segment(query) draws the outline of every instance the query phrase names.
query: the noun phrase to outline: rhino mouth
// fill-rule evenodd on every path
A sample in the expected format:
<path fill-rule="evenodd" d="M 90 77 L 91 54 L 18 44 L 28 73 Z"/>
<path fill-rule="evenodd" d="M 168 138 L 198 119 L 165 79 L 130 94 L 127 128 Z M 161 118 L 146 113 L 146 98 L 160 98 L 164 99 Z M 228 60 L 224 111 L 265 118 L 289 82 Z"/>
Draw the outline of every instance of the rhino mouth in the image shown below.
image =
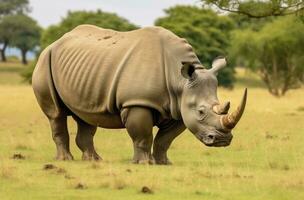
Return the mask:
<path fill-rule="evenodd" d="M 207 134 L 199 134 L 198 139 L 207 146 L 210 147 L 224 147 L 230 145 L 231 142 L 233 137 L 231 133 L 224 133 L 226 134 L 218 133 L 209 133 Z"/>

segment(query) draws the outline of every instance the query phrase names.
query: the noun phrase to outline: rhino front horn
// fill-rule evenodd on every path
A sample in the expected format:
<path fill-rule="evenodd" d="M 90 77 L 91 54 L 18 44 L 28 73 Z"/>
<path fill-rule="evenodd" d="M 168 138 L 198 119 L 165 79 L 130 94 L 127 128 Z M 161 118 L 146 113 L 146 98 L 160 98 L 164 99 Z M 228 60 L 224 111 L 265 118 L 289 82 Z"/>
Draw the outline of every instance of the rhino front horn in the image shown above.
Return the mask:
<path fill-rule="evenodd" d="M 226 129 L 230 129 L 234 128 L 242 116 L 243 113 L 246 105 L 247 97 L 247 87 L 244 92 L 242 100 L 240 104 L 237 109 L 233 112 L 229 114 L 225 115 L 221 118 L 221 122 L 224 128 Z"/>

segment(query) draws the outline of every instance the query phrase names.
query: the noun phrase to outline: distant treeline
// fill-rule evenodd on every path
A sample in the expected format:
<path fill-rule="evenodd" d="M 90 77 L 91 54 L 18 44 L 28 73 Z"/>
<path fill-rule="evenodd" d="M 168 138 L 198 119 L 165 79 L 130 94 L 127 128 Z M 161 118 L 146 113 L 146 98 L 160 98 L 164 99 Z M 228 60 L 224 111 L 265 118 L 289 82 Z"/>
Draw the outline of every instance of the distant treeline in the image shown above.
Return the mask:
<path fill-rule="evenodd" d="M 181 37 L 186 38 L 188 42 L 192 45 L 203 65 L 209 67 L 213 59 L 220 55 L 228 56 L 229 66 L 219 74 L 219 84 L 223 86 L 232 88 L 234 80 L 234 66 L 242 66 L 257 72 L 268 87 L 270 93 L 276 96 L 280 96 L 285 94 L 290 89 L 298 87 L 303 83 L 304 77 L 304 57 L 303 53 L 304 39 L 304 24 L 301 16 L 294 14 L 282 14 L 277 16 L 270 14 L 263 17 L 251 17 L 248 15 L 236 12 L 229 14 L 219 14 L 210 8 L 178 5 L 165 10 L 165 16 L 159 18 L 155 21 L 155 25 L 165 27 Z M 81 24 L 91 24 L 120 31 L 127 31 L 140 28 L 114 13 L 110 13 L 99 10 L 95 11 L 80 11 L 68 12 L 66 17 L 59 23 L 42 30 L 35 21 L 24 14 L 29 11 L 27 0 L 14 0 L 20 3 L 9 12 L 3 12 L 0 23 L 0 40 L 3 44 L 2 55 L 5 51 L 5 44 L 19 48 L 24 53 L 38 46 L 42 49 L 50 44 L 75 27 Z M 10 30 L 7 28 L 3 29 L 4 25 L 13 21 L 17 24 L 20 30 L 8 33 L 4 30 Z M 33 66 L 28 69 L 26 77 L 30 79 L 33 68 Z M 9 35 L 14 40 L 6 39 L 3 35 Z M 2 13 L 0 3 L 0 13 Z M 25 46 L 23 41 L 27 41 Z"/>

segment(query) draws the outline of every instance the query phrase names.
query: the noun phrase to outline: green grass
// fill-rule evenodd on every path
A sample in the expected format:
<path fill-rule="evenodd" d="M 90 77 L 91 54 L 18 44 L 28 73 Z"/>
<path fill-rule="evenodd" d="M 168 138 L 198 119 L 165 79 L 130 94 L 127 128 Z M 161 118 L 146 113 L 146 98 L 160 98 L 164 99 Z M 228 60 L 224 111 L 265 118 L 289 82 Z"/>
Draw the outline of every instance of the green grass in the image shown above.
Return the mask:
<path fill-rule="evenodd" d="M 98 129 L 95 138 L 96 147 L 104 160 L 98 163 L 80 161 L 81 155 L 74 142 L 76 129 L 74 122 L 70 119 L 71 150 L 76 160 L 71 162 L 54 161 L 55 149 L 46 117 L 42 113 L 36 101 L 30 86 L 20 83 L 17 69 L 4 69 L 0 64 L 0 199 L 93 199 L 117 200 L 122 199 L 211 199 L 243 200 L 258 199 L 277 200 L 304 199 L 304 110 L 304 92 L 303 88 L 289 92 L 286 97 L 278 98 L 270 96 L 264 86 L 254 74 L 239 72 L 238 81 L 234 91 L 219 89 L 220 100 L 228 99 L 232 101 L 233 107 L 238 104 L 245 86 L 249 88 L 248 104 L 245 114 L 234 132 L 234 138 L 232 144 L 226 148 L 209 148 L 200 143 L 189 131 L 185 131 L 182 135 L 175 140 L 169 151 L 169 157 L 174 164 L 170 166 L 133 165 L 129 162 L 132 155 L 132 143 L 125 130 L 114 130 Z M 144 194 L 140 192 L 143 185 L 153 189 L 153 194 Z M 16 160 L 11 158 L 16 152 L 25 156 L 25 160 Z M 57 169 L 43 170 L 44 165 L 49 163 L 55 165 Z M 76 188 L 79 183 L 83 185 L 83 189 Z"/>
<path fill-rule="evenodd" d="M 5 64 L 1 63 L 0 66 L 0 85 L 14 85 L 19 84 L 22 82 L 22 78 L 20 75 L 24 67 L 20 63 L 10 62 Z"/>

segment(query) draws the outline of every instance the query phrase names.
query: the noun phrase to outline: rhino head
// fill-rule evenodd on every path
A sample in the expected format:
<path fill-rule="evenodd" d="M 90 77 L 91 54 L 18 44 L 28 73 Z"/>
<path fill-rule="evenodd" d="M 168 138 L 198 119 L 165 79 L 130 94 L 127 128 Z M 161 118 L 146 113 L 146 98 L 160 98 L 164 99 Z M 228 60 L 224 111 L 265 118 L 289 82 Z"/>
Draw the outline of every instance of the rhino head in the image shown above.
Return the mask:
<path fill-rule="evenodd" d="M 230 106 L 230 102 L 220 103 L 217 97 L 217 90 L 218 82 L 216 76 L 218 71 L 222 68 L 226 66 L 226 59 L 222 57 L 214 60 L 212 64 L 212 68 L 208 70 L 203 68 L 196 68 L 192 63 L 183 63 L 181 71 L 183 77 L 187 79 L 186 83 L 184 86 L 181 98 L 181 113 L 185 126 L 202 142 L 208 146 L 213 146 L 217 147 L 229 145 L 233 136 L 231 132 L 232 130 L 240 119 L 244 111 L 247 97 L 247 90 L 246 88 L 241 102 L 237 109 L 234 112 L 228 113 Z"/>

